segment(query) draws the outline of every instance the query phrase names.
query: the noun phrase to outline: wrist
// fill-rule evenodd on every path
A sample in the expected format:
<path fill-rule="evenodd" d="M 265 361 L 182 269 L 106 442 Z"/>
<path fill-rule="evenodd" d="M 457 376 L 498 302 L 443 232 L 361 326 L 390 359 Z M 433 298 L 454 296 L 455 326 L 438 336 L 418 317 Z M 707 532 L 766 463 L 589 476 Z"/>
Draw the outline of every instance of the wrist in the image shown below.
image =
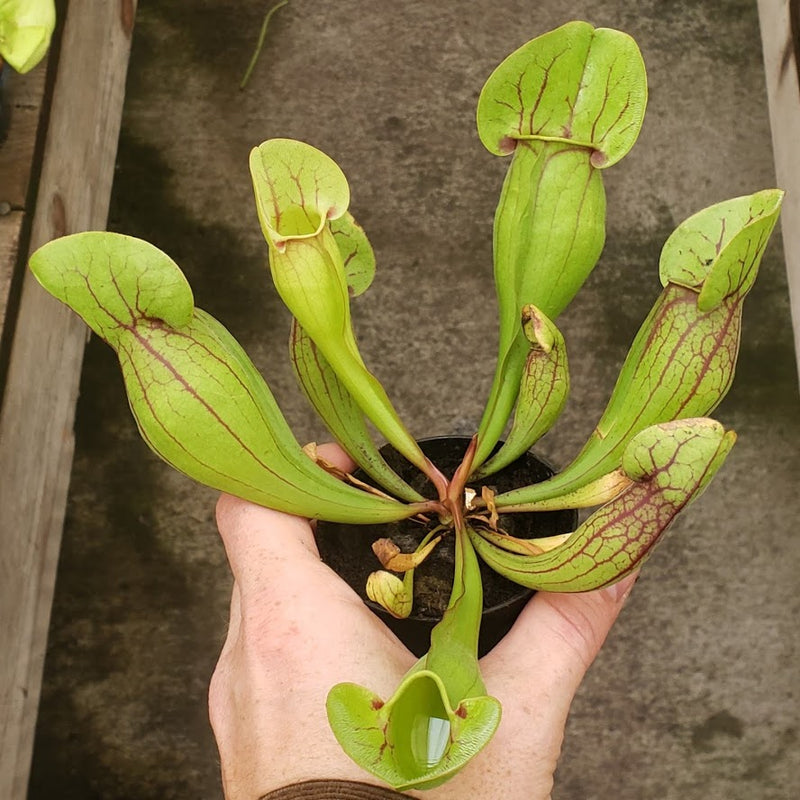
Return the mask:
<path fill-rule="evenodd" d="M 360 782 L 336 780 L 311 780 L 277 789 L 261 797 L 260 800 L 396 800 L 409 796 L 390 789 Z"/>

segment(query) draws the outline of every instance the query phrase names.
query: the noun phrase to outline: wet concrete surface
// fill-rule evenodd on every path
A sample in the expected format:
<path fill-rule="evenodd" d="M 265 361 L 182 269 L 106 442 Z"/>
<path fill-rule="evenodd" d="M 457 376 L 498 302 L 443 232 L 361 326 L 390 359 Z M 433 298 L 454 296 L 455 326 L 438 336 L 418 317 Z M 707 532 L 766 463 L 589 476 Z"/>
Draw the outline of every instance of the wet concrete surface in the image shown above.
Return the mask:
<path fill-rule="evenodd" d="M 286 357 L 288 317 L 270 285 L 246 167 L 249 149 L 266 138 L 283 135 L 307 140 L 335 157 L 351 181 L 353 212 L 366 229 L 378 256 L 378 276 L 353 311 L 363 352 L 415 435 L 474 432 L 490 384 L 496 340 L 491 265 L 491 221 L 506 163 L 485 153 L 474 131 L 474 108 L 481 85 L 497 62 L 524 41 L 574 17 L 625 30 L 638 40 L 649 71 L 651 98 L 642 134 L 630 156 L 606 173 L 609 239 L 599 266 L 560 322 L 570 353 L 573 392 L 563 419 L 538 449 L 561 465 L 576 453 L 604 407 L 628 344 L 658 293 L 657 260 L 662 242 L 679 221 L 705 205 L 774 184 L 755 0 L 540 2 L 513 0 L 382 3 L 293 1 L 274 16 L 264 52 L 247 91 L 237 89 L 266 9 L 263 2 L 140 0 L 110 227 L 149 239 L 174 257 L 192 281 L 197 302 L 232 329 L 266 377 L 301 442 L 326 434 L 295 388 Z M 739 433 L 739 442 L 715 483 L 675 526 L 651 562 L 573 707 L 554 796 L 563 800 L 782 800 L 800 796 L 798 641 L 800 410 L 783 261 L 777 240 L 770 248 L 746 307 L 740 366 L 732 391 L 715 416 Z M 29 798 L 164 800 L 220 796 L 217 756 L 204 709 L 207 683 L 225 632 L 230 578 L 213 521 L 214 495 L 161 464 L 140 440 L 127 408 L 114 355 L 95 339 L 87 350 L 77 422 L 78 442 L 51 629 Z"/>

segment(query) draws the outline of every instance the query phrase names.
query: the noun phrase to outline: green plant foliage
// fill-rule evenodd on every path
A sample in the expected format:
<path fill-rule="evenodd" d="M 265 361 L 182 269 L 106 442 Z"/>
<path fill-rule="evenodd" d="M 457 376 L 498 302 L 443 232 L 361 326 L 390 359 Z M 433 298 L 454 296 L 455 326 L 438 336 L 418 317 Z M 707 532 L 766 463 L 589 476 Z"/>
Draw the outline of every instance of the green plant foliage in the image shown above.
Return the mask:
<path fill-rule="evenodd" d="M 514 153 L 495 216 L 494 268 L 500 318 L 499 349 L 495 378 L 479 430 L 479 444 L 474 464 L 477 469 L 493 450 L 505 426 L 518 395 L 527 349 L 519 324 L 519 309 L 532 303 L 553 320 L 564 309 L 586 279 L 599 258 L 605 239 L 605 197 L 600 170 L 620 161 L 638 137 L 648 97 L 644 65 L 635 42 L 623 32 L 595 28 L 583 22 L 572 22 L 529 42 L 507 58 L 489 77 L 478 101 L 477 124 L 482 143 L 495 155 Z"/>
<path fill-rule="evenodd" d="M 424 500 L 421 496 L 396 474 L 382 457 L 369 432 L 363 412 L 313 341 L 294 319 L 290 339 L 290 352 L 291 360 L 298 382 L 307 398 L 336 440 L 357 464 L 382 487 L 399 498 L 413 502 Z"/>
<path fill-rule="evenodd" d="M 736 439 L 732 432 L 726 433 L 720 424 L 710 419 L 700 418 L 675 421 L 646 428 L 630 441 L 623 455 L 622 470 L 632 482 L 620 494 L 596 512 L 562 543 L 544 553 L 528 555 L 504 549 L 502 537 L 483 537 L 473 532 L 472 541 L 481 557 L 494 569 L 520 585 L 547 591 L 576 592 L 591 590 L 613 583 L 641 566 L 676 515 L 702 492 L 724 460 Z"/>
<path fill-rule="evenodd" d="M 374 252 L 363 229 L 348 211 L 342 216 L 330 221 L 330 228 L 341 255 L 345 273 L 345 279 L 350 297 L 357 297 L 364 293 L 370 286 L 374 278 L 376 267 Z"/>
<path fill-rule="evenodd" d="M 699 312 L 711 312 L 722 304 L 740 302 L 752 288 L 766 246 L 779 215 L 784 194 L 781 190 L 769 189 L 708 207 L 689 218 L 672 234 L 665 244 L 660 259 L 660 277 L 664 287 L 671 283 L 698 291 L 697 303 Z"/>
<path fill-rule="evenodd" d="M 345 752 L 371 774 L 397 788 L 422 790 L 440 785 L 481 751 L 500 723 L 501 709 L 482 681 L 477 655 L 483 593 L 478 560 L 524 587 L 574 593 L 607 586 L 641 567 L 678 513 L 700 495 L 727 456 L 736 435 L 707 417 L 730 389 L 738 351 L 743 305 L 780 212 L 783 193 L 774 188 L 719 203 L 688 218 L 667 240 L 660 259 L 661 293 L 633 342 L 606 409 L 584 448 L 566 469 L 546 481 L 493 496 L 490 490 L 477 497 L 468 482 L 509 465 L 551 428 L 566 402 L 570 383 L 564 339 L 554 322 L 592 271 L 604 246 L 606 205 L 601 173 L 631 150 L 641 126 L 648 94 L 644 66 L 634 40 L 622 33 L 575 21 L 533 40 L 509 56 L 489 77 L 478 101 L 477 126 L 482 143 L 495 155 L 512 154 L 494 223 L 494 275 L 500 316 L 496 372 L 478 431 L 455 474 L 446 477 L 425 457 L 359 353 L 349 304 L 370 286 L 376 260 L 366 235 L 348 211 L 351 190 L 334 160 L 307 143 L 272 138 L 251 151 L 250 163 L 257 213 L 268 246 L 270 274 L 293 319 L 289 350 L 300 386 L 334 436 L 379 488 L 323 470 L 302 451 L 252 362 L 221 324 L 195 306 L 190 287 L 175 263 L 150 244 L 114 233 L 83 233 L 51 242 L 32 255 L 30 267 L 45 288 L 80 314 L 118 353 L 133 413 L 146 442 L 173 466 L 203 483 L 282 511 L 326 520 L 370 524 L 415 517 L 428 528 L 412 554 L 385 538 L 374 544 L 383 569 L 369 576 L 368 595 L 399 618 L 412 611 L 414 572 L 444 536 L 455 537 L 455 570 L 448 608 L 431 636 L 431 646 L 387 701 L 355 683 L 332 687 L 326 705 L 332 729 Z M 510 537 L 501 528 L 502 514 L 579 507 L 594 510 L 575 531 L 531 542 Z M 424 498 L 388 467 L 371 436 L 369 423 L 432 482 L 436 498 Z M 8 9 L 20 4 L 0 0 L 0 43 Z M 506 443 L 497 445 L 510 419 Z"/>
<path fill-rule="evenodd" d="M 390 468 L 381 455 L 370 434 L 362 410 L 315 343 L 294 318 L 290 338 L 290 357 L 298 382 L 307 398 L 337 441 L 360 467 L 381 486 L 399 498 L 413 502 L 423 500 L 419 493 L 412 489 Z M 342 258 L 345 280 L 349 296 L 356 297 L 364 293 L 373 280 L 375 272 L 375 260 L 372 248 L 364 231 L 348 212 L 330 223 L 331 232 Z"/>
<path fill-rule="evenodd" d="M 686 220 L 669 238 L 661 255 L 661 274 L 666 286 L 633 342 L 605 412 L 584 448 L 571 464 L 551 480 L 497 496 L 497 507 L 535 508 L 537 503 L 581 488 L 617 467 L 628 441 L 645 427 L 678 418 L 708 415 L 726 395 L 732 383 L 739 346 L 743 300 L 754 282 L 767 240 L 778 218 L 783 195 L 779 190 L 768 190 L 710 207 Z"/>
<path fill-rule="evenodd" d="M 511 428 L 502 447 L 473 477 L 480 478 L 495 472 L 510 464 L 532 447 L 553 425 L 564 408 L 569 390 L 569 376 L 565 343 L 563 337 L 554 324 L 536 306 L 528 305 L 523 308 L 522 321 L 523 332 L 529 344 L 529 352 L 521 379 L 516 408 Z"/>
<path fill-rule="evenodd" d="M 409 671 L 392 697 L 386 702 L 366 688 L 353 684 L 338 684 L 330 691 L 327 702 L 328 717 L 333 731 L 346 753 L 363 768 L 398 789 L 429 789 L 439 785 L 453 775 L 488 743 L 500 722 L 501 710 L 499 702 L 486 694 L 477 659 L 478 633 L 482 608 L 482 589 L 478 562 L 466 530 L 456 532 L 456 563 L 453 589 L 447 611 L 432 633 L 430 651 Z"/>
<path fill-rule="evenodd" d="M 244 90 L 249 80 L 256 65 L 263 48 L 269 24 L 274 14 L 281 8 L 287 5 L 289 0 L 280 0 L 269 8 L 264 17 L 255 49 L 244 74 L 239 86 L 240 90 Z"/>
<path fill-rule="evenodd" d="M 366 593 L 369 599 L 379 605 L 394 617 L 398 619 L 405 619 L 409 617 L 413 609 L 413 569 L 406 572 L 402 580 L 396 575 L 385 570 L 378 570 L 369 575 L 366 584 Z"/>
<path fill-rule="evenodd" d="M 381 385 L 366 367 L 359 352 L 351 324 L 347 275 L 343 258 L 328 221 L 342 217 L 349 203 L 349 187 L 341 170 L 327 155 L 305 143 L 283 139 L 272 139 L 251 151 L 250 166 L 260 223 L 269 247 L 269 259 L 273 281 L 282 299 L 352 397 L 377 428 L 408 460 L 433 477 L 432 467 L 400 419 Z"/>
<path fill-rule="evenodd" d="M 45 288 L 80 314 L 88 325 L 114 348 L 120 360 L 130 404 L 144 441 L 161 457 L 182 472 L 207 485 L 288 513 L 354 522 L 400 519 L 414 514 L 414 508 L 350 488 L 321 470 L 303 453 L 282 416 L 266 384 L 235 340 L 220 323 L 193 305 L 192 291 L 178 266 L 157 248 L 140 240 L 114 233 L 89 232 L 56 239 L 38 250 L 31 259 L 30 268 Z"/>
<path fill-rule="evenodd" d="M 561 141 L 592 150 L 594 167 L 607 167 L 617 163 L 633 146 L 640 130 L 647 100 L 645 67 L 638 46 L 629 35 L 613 29 L 595 28 L 585 22 L 573 21 L 528 42 L 506 58 L 487 80 L 478 102 L 478 131 L 482 142 L 490 152 L 500 155 L 509 154 L 519 140 Z"/>

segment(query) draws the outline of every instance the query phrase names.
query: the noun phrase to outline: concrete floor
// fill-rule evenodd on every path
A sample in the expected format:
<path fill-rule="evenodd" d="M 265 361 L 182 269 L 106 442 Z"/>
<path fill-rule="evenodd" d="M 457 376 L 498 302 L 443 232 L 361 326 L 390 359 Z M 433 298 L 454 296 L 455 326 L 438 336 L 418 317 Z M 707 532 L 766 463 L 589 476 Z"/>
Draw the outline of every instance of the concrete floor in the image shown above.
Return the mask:
<path fill-rule="evenodd" d="M 570 351 L 573 391 L 564 418 L 539 449 L 558 465 L 570 460 L 600 415 L 630 340 L 659 290 L 655 266 L 661 245 L 676 223 L 705 205 L 774 184 L 755 0 L 492 0 L 385 3 L 293 1 L 274 16 L 265 51 L 247 91 L 237 90 L 267 2 L 220 0 L 140 0 L 110 226 L 152 240 L 185 267 L 199 304 L 226 323 L 264 372 L 301 441 L 325 436 L 295 388 L 285 355 L 288 318 L 270 286 L 247 173 L 248 149 L 270 136 L 306 139 L 335 157 L 351 180 L 354 213 L 367 230 L 378 256 L 379 276 L 354 311 L 363 352 L 416 435 L 474 431 L 494 368 L 495 334 L 490 223 L 506 164 L 483 151 L 474 130 L 474 109 L 480 86 L 493 67 L 520 43 L 573 17 L 625 30 L 637 38 L 649 69 L 651 100 L 640 140 L 628 158 L 607 173 L 608 241 L 600 266 L 560 322 Z M 783 261 L 777 240 L 770 249 L 747 305 L 738 377 L 717 417 L 739 433 L 739 444 L 711 488 L 674 529 L 650 564 L 574 706 L 554 795 L 561 800 L 784 800 L 800 796 L 798 641 L 800 410 Z M 205 711 L 206 686 L 225 631 L 230 579 L 213 521 L 214 492 L 198 487 L 161 464 L 140 441 L 130 418 L 112 352 L 95 340 L 88 346 L 78 416 L 78 443 L 50 639 L 29 798 L 164 800 L 220 796 L 216 754 Z"/>

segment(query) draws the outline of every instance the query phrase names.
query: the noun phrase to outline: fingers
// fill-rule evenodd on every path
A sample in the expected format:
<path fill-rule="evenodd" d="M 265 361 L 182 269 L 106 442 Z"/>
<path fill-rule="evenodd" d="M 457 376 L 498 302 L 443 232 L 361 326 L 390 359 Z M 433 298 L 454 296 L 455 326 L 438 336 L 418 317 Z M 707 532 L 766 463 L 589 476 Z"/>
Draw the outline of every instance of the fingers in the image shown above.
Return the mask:
<path fill-rule="evenodd" d="M 319 559 L 310 523 L 305 519 L 271 510 L 223 493 L 217 504 L 217 523 L 234 577 L 243 587 L 249 586 L 266 567 L 275 568 L 291 559 Z"/>
<path fill-rule="evenodd" d="M 220 654 L 220 659 L 229 655 L 235 644 L 238 639 L 241 626 L 241 596 L 238 583 L 234 581 L 231 599 L 229 617 L 229 623 L 225 641 Z"/>
<path fill-rule="evenodd" d="M 359 628 L 357 623 L 346 618 L 353 607 L 363 614 L 370 613 L 352 590 L 319 559 L 309 520 L 272 511 L 229 496 L 222 496 L 218 504 L 218 521 L 236 586 L 232 600 L 230 627 L 220 663 L 225 664 L 227 654 L 236 654 L 234 660 L 254 671 L 266 670 L 288 679 L 288 672 L 307 670 L 309 651 L 331 652 L 345 628 Z"/>
<path fill-rule="evenodd" d="M 537 593 L 524 610 L 510 632 L 483 661 L 484 671 L 488 678 L 494 672 L 501 685 L 506 681 L 506 673 L 514 672 L 517 692 L 524 684 L 519 681 L 529 679 L 538 686 L 557 693 L 568 706 L 586 671 L 598 653 L 632 588 L 637 575 L 631 575 L 614 585 L 600 590 L 575 594 Z"/>
<path fill-rule="evenodd" d="M 217 523 L 235 579 L 246 589 L 265 575 L 286 568 L 288 564 L 300 564 L 311 561 L 318 562 L 319 556 L 311 526 L 306 519 L 278 512 L 223 494 L 217 504 Z M 338 445 L 324 444 L 319 447 L 319 455 L 344 470 L 353 470 L 354 463 Z"/>
<path fill-rule="evenodd" d="M 319 455 L 339 468 L 346 472 L 352 472 L 356 465 L 355 463 L 339 445 L 332 443 L 326 443 L 318 446 L 317 450 Z"/>

